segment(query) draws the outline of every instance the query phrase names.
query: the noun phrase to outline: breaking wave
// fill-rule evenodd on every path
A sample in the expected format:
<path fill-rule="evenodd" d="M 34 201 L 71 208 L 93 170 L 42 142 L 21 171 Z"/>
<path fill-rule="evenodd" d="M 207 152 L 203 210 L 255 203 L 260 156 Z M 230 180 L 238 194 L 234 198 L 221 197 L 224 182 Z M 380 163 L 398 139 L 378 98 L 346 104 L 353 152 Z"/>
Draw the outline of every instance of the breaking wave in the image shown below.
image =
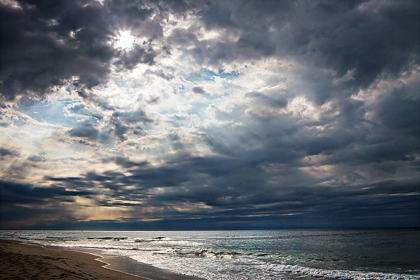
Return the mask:
<path fill-rule="evenodd" d="M 267 265 L 265 269 L 269 271 L 274 271 L 284 273 L 302 274 L 305 275 L 320 278 L 330 279 L 351 280 L 419 280 L 420 278 L 419 276 L 404 274 L 386 273 L 372 272 L 368 272 L 345 270 L 333 270 L 313 268 L 296 265 Z"/>
<path fill-rule="evenodd" d="M 175 251 L 178 255 L 185 256 L 207 257 L 212 258 L 224 259 L 228 259 L 241 255 L 241 253 L 235 252 L 217 252 L 211 251 L 207 249 L 197 251 L 193 250 L 177 250 Z"/>

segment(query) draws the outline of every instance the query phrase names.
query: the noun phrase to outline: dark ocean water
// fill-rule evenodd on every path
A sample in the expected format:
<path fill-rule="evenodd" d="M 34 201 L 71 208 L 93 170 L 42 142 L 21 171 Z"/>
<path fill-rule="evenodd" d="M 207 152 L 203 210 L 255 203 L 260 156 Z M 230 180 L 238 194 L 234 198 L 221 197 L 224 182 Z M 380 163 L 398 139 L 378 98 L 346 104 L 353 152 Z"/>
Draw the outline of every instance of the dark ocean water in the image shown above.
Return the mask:
<path fill-rule="evenodd" d="M 321 279 L 420 279 L 420 231 L 416 229 L 382 229 L 354 230 L 345 229 L 341 230 L 284 230 L 250 231 L 120 231 L 0 231 L 0 237 L 37 242 L 41 244 L 87 250 L 96 250 L 101 253 L 129 257 L 117 259 L 114 267 L 135 274 L 142 274 L 133 260 L 180 274 L 209 279 L 310 279 L 317 277 Z"/>

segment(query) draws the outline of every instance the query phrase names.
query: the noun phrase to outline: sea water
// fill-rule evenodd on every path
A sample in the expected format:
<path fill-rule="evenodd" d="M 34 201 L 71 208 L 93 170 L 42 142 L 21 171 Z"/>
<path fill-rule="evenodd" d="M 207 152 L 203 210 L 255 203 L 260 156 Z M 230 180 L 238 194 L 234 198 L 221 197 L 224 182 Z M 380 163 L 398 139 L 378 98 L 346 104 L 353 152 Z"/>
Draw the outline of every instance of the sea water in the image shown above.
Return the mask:
<path fill-rule="evenodd" d="M 311 279 L 315 278 L 322 279 L 420 279 L 420 231 L 416 229 L 382 229 L 354 230 L 344 229 L 342 230 L 275 230 L 253 231 L 0 231 L 0 237 L 35 242 L 40 244 L 64 247 L 79 250 L 94 249 L 102 253 L 128 257 L 134 260 L 177 273 L 207 279 Z"/>

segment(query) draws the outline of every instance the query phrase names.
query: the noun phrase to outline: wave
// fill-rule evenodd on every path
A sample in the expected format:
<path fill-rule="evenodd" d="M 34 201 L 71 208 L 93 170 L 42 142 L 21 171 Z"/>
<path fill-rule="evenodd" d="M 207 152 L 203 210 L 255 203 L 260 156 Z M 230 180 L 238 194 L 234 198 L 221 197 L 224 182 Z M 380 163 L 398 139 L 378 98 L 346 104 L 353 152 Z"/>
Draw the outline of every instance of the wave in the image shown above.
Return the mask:
<path fill-rule="evenodd" d="M 112 240 L 116 241 L 125 240 L 129 238 L 127 237 L 89 237 L 86 239 L 93 240 L 93 239 L 100 240 Z"/>
<path fill-rule="evenodd" d="M 113 241 L 114 240 L 115 241 L 126 240 L 129 238 L 127 237 L 114 237 Z"/>
<path fill-rule="evenodd" d="M 157 241 L 168 240 L 170 239 L 166 237 L 158 236 L 160 237 L 154 237 L 153 240 Z"/>
<path fill-rule="evenodd" d="M 221 259 L 230 259 L 236 256 L 241 255 L 241 253 L 235 252 L 218 252 L 210 251 L 207 249 L 197 251 L 193 250 L 184 250 L 180 249 L 175 251 L 178 255 L 185 256 L 205 257 Z"/>
<path fill-rule="evenodd" d="M 49 242 L 50 240 L 54 241 L 75 241 L 79 240 L 79 239 L 69 236 L 47 236 L 46 238 Z"/>
<path fill-rule="evenodd" d="M 267 265 L 266 270 L 286 273 L 301 274 L 309 276 L 329 279 L 352 280 L 384 280 L 382 279 L 391 280 L 420 280 L 420 276 L 405 274 L 386 273 L 374 272 L 368 272 L 345 270 L 333 270 L 313 268 L 296 265 Z"/>
<path fill-rule="evenodd" d="M 136 238 L 135 237 L 134 242 L 150 242 L 153 240 L 140 238 Z"/>
<path fill-rule="evenodd" d="M 88 237 L 87 239 L 91 240 L 95 239 L 102 240 L 111 240 L 114 238 L 112 237 Z"/>
<path fill-rule="evenodd" d="M 154 250 L 145 249 L 134 247 L 127 247 L 109 246 L 103 246 L 99 245 L 97 246 L 89 244 L 90 245 L 80 245 L 76 246 L 72 245 L 67 245 L 63 244 L 65 245 L 61 245 L 61 247 L 76 248 L 90 249 L 101 250 L 106 250 L 125 251 L 156 251 Z"/>
<path fill-rule="evenodd" d="M 174 241 L 166 237 L 162 237 L 160 236 L 158 237 L 154 237 L 151 239 L 140 238 L 136 238 L 135 237 L 134 242 L 147 242 L 164 241 Z"/>

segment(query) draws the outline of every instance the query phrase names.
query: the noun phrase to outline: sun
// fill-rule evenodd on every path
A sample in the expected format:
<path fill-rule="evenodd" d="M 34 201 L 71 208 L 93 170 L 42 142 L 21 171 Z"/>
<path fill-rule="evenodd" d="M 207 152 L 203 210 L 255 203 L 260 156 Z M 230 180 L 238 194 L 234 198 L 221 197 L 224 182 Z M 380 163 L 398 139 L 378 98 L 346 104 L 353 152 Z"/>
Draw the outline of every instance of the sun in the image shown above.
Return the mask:
<path fill-rule="evenodd" d="M 135 41 L 136 41 L 135 36 L 133 36 L 131 32 L 126 30 L 127 31 L 120 31 L 116 38 L 116 39 L 114 42 L 114 48 L 121 50 L 129 51 L 129 50 L 133 49 Z"/>

